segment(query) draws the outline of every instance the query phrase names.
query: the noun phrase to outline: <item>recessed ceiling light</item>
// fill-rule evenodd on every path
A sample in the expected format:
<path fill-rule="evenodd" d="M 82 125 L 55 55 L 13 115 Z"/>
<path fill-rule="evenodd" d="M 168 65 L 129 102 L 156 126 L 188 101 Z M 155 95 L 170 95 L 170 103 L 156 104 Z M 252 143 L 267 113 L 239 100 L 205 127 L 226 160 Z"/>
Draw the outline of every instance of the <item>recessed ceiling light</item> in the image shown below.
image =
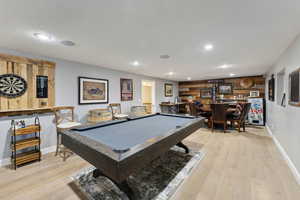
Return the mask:
<path fill-rule="evenodd" d="M 187 80 L 191 80 L 191 77 L 187 77 Z"/>
<path fill-rule="evenodd" d="M 219 66 L 216 68 L 224 69 L 232 67 L 232 65 L 224 64 Z"/>
<path fill-rule="evenodd" d="M 141 64 L 137 61 L 133 61 L 131 64 L 134 66 L 139 66 Z"/>
<path fill-rule="evenodd" d="M 231 76 L 235 76 L 235 74 L 233 73 L 228 74 Z"/>
<path fill-rule="evenodd" d="M 61 41 L 61 45 L 62 44 L 65 46 L 73 46 L 76 44 L 72 41 L 68 40 L 63 40 L 65 41 Z"/>
<path fill-rule="evenodd" d="M 170 75 L 170 76 L 174 75 L 174 72 L 169 72 L 168 75 Z"/>
<path fill-rule="evenodd" d="M 204 46 L 204 50 L 209 51 L 213 50 L 214 46 L 211 44 L 207 44 L 205 45 Z"/>
<path fill-rule="evenodd" d="M 49 42 L 54 41 L 54 38 L 50 35 L 42 33 L 34 33 L 33 36 L 37 39 L 45 42 Z"/>
<path fill-rule="evenodd" d="M 169 59 L 171 57 L 169 55 L 165 54 L 164 55 L 160 55 L 160 58 L 163 59 Z"/>

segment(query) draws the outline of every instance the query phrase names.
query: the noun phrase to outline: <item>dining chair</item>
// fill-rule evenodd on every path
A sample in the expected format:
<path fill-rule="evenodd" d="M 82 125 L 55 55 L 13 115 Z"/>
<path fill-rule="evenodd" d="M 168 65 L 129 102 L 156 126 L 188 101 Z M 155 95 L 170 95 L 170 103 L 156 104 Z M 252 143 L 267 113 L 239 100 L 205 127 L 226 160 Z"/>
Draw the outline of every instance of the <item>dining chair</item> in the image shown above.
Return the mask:
<path fill-rule="evenodd" d="M 128 115 L 124 114 L 122 114 L 121 108 L 121 104 L 119 103 L 112 103 L 110 104 L 109 105 L 109 109 L 111 110 L 112 114 L 113 120 L 119 119 L 123 119 L 128 117 Z"/>
<path fill-rule="evenodd" d="M 200 113 L 195 104 L 196 103 L 191 102 L 189 104 L 188 102 L 189 110 L 189 114 L 192 116 L 200 116 Z"/>
<path fill-rule="evenodd" d="M 234 127 L 235 127 L 235 124 L 237 124 L 238 132 L 240 132 L 240 128 L 243 127 L 243 131 L 245 132 L 245 122 L 247 118 L 247 116 L 249 112 L 251 107 L 251 103 L 243 103 L 245 104 L 241 104 L 242 108 L 242 110 L 240 114 L 241 115 L 234 116 L 234 115 L 230 117 L 229 117 L 228 121 L 229 120 Z"/>
<path fill-rule="evenodd" d="M 211 123 L 212 133 L 214 130 L 214 125 L 217 124 L 221 124 L 223 125 L 224 133 L 226 132 L 227 126 L 227 111 L 229 107 L 229 105 L 227 104 L 211 104 L 212 115 L 211 118 Z"/>
<path fill-rule="evenodd" d="M 60 107 L 57 107 L 53 108 L 53 110 L 55 117 L 55 121 L 57 133 L 57 143 L 55 156 L 57 156 L 61 151 L 63 154 L 63 160 L 65 161 L 67 157 L 66 156 L 66 152 L 73 153 L 64 147 L 62 147 L 61 140 L 61 133 L 62 131 L 70 129 L 76 126 L 78 126 L 82 124 L 80 123 L 75 121 L 74 116 L 74 107 L 72 106 L 64 106 Z"/>

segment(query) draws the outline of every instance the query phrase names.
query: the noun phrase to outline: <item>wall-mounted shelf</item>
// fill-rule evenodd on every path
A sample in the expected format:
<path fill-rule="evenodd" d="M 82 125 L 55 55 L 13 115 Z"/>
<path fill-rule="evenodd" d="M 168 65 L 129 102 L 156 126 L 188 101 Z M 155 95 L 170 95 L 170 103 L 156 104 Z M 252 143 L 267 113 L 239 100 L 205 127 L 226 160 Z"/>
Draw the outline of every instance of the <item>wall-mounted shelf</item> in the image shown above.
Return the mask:
<path fill-rule="evenodd" d="M 23 115 L 32 115 L 36 114 L 49 113 L 53 112 L 53 107 L 48 107 L 46 108 L 27 109 L 13 110 L 4 110 L 0 111 L 0 117 L 18 116 Z"/>
<path fill-rule="evenodd" d="M 37 108 L 27 109 L 9 110 L 1 110 L 0 113 L 0 117 L 20 116 L 23 115 L 34 115 L 46 113 L 51 113 L 55 112 L 52 110 L 63 107 L 64 106 L 56 106 L 58 107 L 53 107 Z"/>

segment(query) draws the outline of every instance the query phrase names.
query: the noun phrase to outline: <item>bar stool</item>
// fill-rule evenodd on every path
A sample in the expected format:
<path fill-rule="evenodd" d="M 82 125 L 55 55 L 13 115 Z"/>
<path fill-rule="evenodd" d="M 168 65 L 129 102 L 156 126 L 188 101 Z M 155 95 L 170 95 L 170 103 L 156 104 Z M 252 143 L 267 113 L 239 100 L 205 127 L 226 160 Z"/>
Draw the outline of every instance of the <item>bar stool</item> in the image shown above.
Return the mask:
<path fill-rule="evenodd" d="M 57 107 L 53 109 L 55 117 L 56 128 L 57 132 L 57 144 L 55 156 L 57 156 L 61 151 L 63 154 L 63 160 L 65 161 L 67 157 L 66 158 L 66 154 L 68 151 L 71 155 L 73 153 L 65 147 L 60 147 L 62 146 L 61 141 L 61 133 L 62 131 L 70 129 L 76 126 L 78 126 L 82 124 L 80 123 L 75 121 L 74 118 L 74 107 L 72 106 L 65 106 L 63 107 Z"/>

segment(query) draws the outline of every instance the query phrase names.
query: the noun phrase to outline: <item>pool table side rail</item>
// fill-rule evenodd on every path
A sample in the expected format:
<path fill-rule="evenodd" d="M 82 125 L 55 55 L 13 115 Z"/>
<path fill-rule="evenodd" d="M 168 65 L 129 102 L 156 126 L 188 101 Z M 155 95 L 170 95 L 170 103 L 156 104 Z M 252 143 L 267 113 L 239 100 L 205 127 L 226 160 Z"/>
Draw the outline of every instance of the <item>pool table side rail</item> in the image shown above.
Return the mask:
<path fill-rule="evenodd" d="M 118 174 L 116 170 L 118 169 L 118 162 L 110 156 L 108 156 L 102 152 L 99 152 L 99 150 L 93 148 L 89 145 L 79 141 L 75 138 L 71 136 L 68 134 L 62 134 L 62 143 L 63 145 L 71 150 L 85 160 L 97 168 L 100 169 L 107 174 L 108 174 L 111 179 L 116 180 L 118 179 L 117 174 Z"/>

